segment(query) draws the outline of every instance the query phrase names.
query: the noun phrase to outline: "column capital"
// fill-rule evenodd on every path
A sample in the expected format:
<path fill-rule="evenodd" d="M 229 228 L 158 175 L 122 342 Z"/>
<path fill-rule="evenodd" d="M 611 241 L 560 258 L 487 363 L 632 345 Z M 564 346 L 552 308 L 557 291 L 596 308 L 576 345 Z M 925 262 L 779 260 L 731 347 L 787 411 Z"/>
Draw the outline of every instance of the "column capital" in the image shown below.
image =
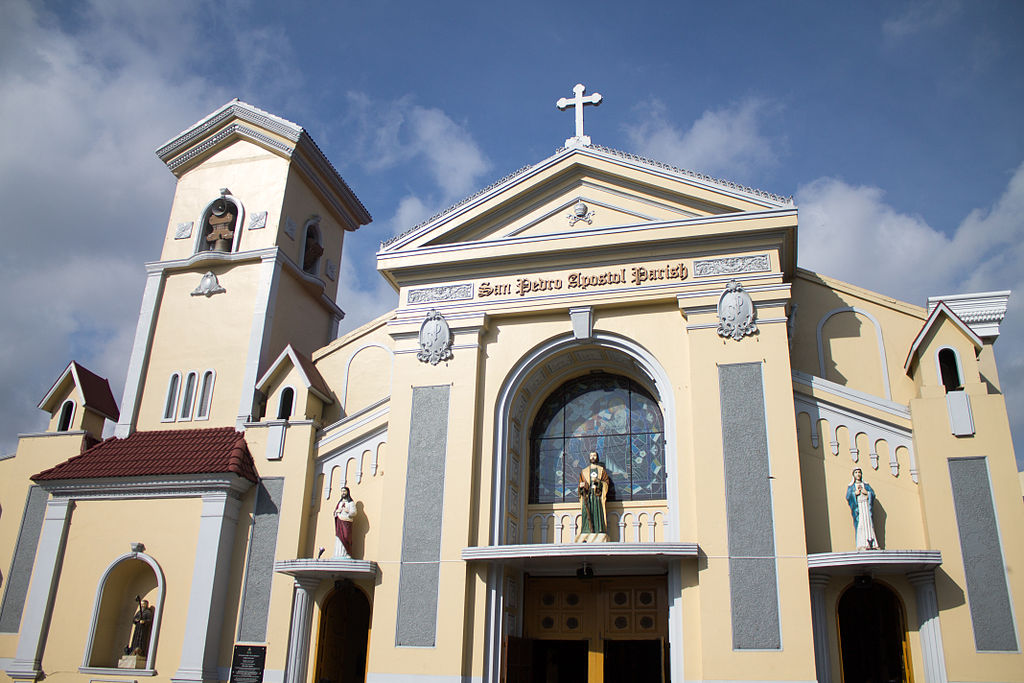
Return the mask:
<path fill-rule="evenodd" d="M 934 586 L 935 580 L 935 575 L 933 567 L 928 569 L 918 570 L 906 572 L 906 576 L 909 582 L 916 587 L 929 585 Z"/>
<path fill-rule="evenodd" d="M 823 572 L 812 571 L 809 576 L 810 587 L 824 589 L 828 585 L 831 580 L 831 574 Z"/>
<path fill-rule="evenodd" d="M 310 594 L 312 594 L 320 584 L 321 580 L 319 577 L 314 577 L 302 576 L 294 578 L 294 586 L 298 589 Z"/>

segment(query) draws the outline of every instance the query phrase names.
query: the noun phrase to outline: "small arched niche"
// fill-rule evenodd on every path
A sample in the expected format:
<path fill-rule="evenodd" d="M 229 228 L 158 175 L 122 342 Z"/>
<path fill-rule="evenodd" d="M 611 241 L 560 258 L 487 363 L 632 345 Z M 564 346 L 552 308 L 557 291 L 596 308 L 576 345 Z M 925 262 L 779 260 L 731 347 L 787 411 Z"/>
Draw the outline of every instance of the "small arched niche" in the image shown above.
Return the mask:
<path fill-rule="evenodd" d="M 108 566 L 98 584 L 83 667 L 102 668 L 117 668 L 121 658 L 132 643 L 134 633 L 133 621 L 140 609 L 142 601 L 146 601 L 152 611 L 152 622 L 141 653 L 147 670 L 153 669 L 165 588 L 163 572 L 153 558 L 141 552 L 132 552 L 118 558 Z"/>
<path fill-rule="evenodd" d="M 324 252 L 322 237 L 319 225 L 319 218 L 314 218 L 306 223 L 304 234 L 302 260 L 302 270 L 308 274 L 317 275 L 319 271 L 321 257 Z"/>
<path fill-rule="evenodd" d="M 944 347 L 937 352 L 937 361 L 940 375 L 940 379 L 947 393 L 955 391 L 959 391 L 963 389 L 963 375 L 958 355 L 955 350 L 949 347 Z"/>
<path fill-rule="evenodd" d="M 71 428 L 75 407 L 75 402 L 69 399 L 64 402 L 61 408 L 57 429 L 58 432 L 66 432 Z"/>

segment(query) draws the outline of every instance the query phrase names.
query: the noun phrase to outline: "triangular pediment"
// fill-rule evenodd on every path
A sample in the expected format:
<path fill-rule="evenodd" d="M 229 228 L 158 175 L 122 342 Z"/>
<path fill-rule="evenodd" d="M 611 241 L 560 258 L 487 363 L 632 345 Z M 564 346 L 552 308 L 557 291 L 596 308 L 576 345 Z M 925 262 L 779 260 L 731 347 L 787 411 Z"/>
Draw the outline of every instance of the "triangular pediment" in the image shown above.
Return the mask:
<path fill-rule="evenodd" d="M 791 208 L 792 200 L 601 147 L 580 147 L 562 150 L 544 161 L 516 172 L 384 245 L 381 252 L 392 252 L 521 238 L 561 236 L 618 228 Z"/>

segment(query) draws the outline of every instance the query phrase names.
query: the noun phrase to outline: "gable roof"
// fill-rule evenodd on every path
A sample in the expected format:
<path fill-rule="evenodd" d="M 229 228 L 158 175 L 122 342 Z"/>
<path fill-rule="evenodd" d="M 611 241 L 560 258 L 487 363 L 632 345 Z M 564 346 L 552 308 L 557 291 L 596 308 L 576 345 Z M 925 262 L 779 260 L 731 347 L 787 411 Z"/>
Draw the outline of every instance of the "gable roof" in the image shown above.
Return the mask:
<path fill-rule="evenodd" d="M 258 482 L 259 476 L 243 435 L 232 427 L 199 429 L 148 431 L 136 432 L 125 438 L 111 437 L 68 460 L 31 477 L 35 481 L 200 474 L 234 474 L 253 482 Z"/>
<path fill-rule="evenodd" d="M 977 334 L 950 309 L 943 301 L 938 301 L 911 346 L 904 365 L 905 371 L 909 373 L 911 365 L 919 349 L 930 329 L 935 326 L 941 316 L 945 316 L 965 334 L 978 351 L 983 347 L 983 342 Z"/>
<path fill-rule="evenodd" d="M 97 375 L 78 363 L 72 360 L 51 387 L 37 406 L 41 409 L 52 413 L 58 398 L 64 391 L 69 382 L 73 383 L 77 391 L 79 400 L 85 407 L 115 422 L 119 419 L 119 410 L 110 388 L 108 380 Z"/>
<path fill-rule="evenodd" d="M 767 209 L 780 208 L 791 208 L 795 206 L 792 196 L 785 197 L 772 193 L 667 164 L 634 154 L 599 145 L 591 145 L 580 147 L 561 147 L 551 156 L 535 164 L 527 165 L 511 173 L 400 234 L 380 243 L 380 252 L 398 247 L 414 235 L 431 230 L 429 226 L 449 218 L 461 209 L 482 203 L 516 185 L 533 175 L 570 156 L 581 155 L 602 159 L 667 175 L 671 178 L 739 197 L 745 200 L 760 204 Z"/>
<path fill-rule="evenodd" d="M 235 98 L 165 143 L 156 150 L 157 155 L 178 178 L 187 170 L 223 146 L 238 138 L 247 140 L 292 161 L 323 194 L 329 206 L 347 220 L 343 224 L 346 230 L 353 230 L 372 221 L 371 215 L 312 138 L 303 128 L 294 123 Z"/>
<path fill-rule="evenodd" d="M 290 343 L 282 352 L 258 381 L 256 387 L 260 391 L 266 393 L 265 389 L 275 374 L 282 368 L 286 361 L 290 362 L 297 370 L 307 390 L 308 390 L 327 404 L 332 404 L 331 390 L 324 379 L 310 359 L 296 350 Z"/>

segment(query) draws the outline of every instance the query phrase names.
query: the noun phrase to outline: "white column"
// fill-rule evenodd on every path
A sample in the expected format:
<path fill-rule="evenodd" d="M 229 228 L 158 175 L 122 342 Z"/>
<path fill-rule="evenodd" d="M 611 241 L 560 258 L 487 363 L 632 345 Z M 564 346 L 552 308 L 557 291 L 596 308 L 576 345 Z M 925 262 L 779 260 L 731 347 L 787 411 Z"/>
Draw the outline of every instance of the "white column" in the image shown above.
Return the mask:
<path fill-rule="evenodd" d="M 273 320 L 277 289 L 279 284 L 282 265 L 278 257 L 278 250 L 274 249 L 272 253 L 262 257 L 259 273 L 258 293 L 255 298 L 245 372 L 241 386 L 241 396 L 236 421 L 236 428 L 244 430 L 244 424 L 249 420 L 253 405 L 255 386 L 263 359 L 267 352 L 270 339 L 269 329 Z"/>
<path fill-rule="evenodd" d="M 926 683 L 947 683 L 947 677 L 935 586 L 934 569 L 908 572 L 907 577 L 916 590 L 917 611 Z"/>
<path fill-rule="evenodd" d="M 184 640 L 179 668 L 171 680 L 179 682 L 219 681 L 217 667 L 225 598 L 240 501 L 233 491 L 221 490 L 204 494 L 196 549 Z"/>
<path fill-rule="evenodd" d="M 319 578 L 300 577 L 294 580 L 295 589 L 286 663 L 283 679 L 284 683 L 305 683 L 311 635 L 312 609 L 314 601 L 313 594 L 320 582 Z"/>
<path fill-rule="evenodd" d="M 156 311 L 164 281 L 162 270 L 153 270 L 148 273 L 139 317 L 122 398 L 120 417 L 115 430 L 115 436 L 122 438 L 129 436 L 134 429 L 137 419 L 137 413 L 143 381 L 143 373 L 148 361 L 149 352 L 156 318 Z"/>
<path fill-rule="evenodd" d="M 48 501 L 40 536 L 29 591 L 23 611 L 15 658 L 6 672 L 13 680 L 36 680 L 42 676 L 41 664 L 65 547 L 67 534 L 73 503 L 70 499 L 52 499 Z"/>
<path fill-rule="evenodd" d="M 825 595 L 826 588 L 830 580 L 830 575 L 823 573 L 814 572 L 809 575 L 812 615 L 813 638 L 815 657 L 816 678 L 819 683 L 831 683 L 831 666 L 829 644 L 829 636 Z"/>
<path fill-rule="evenodd" d="M 681 562 L 686 560 L 674 562 L 670 565 L 667 580 L 668 610 L 668 635 L 670 659 L 670 680 L 677 681 L 685 681 L 684 672 L 684 646 L 682 596 L 682 571 Z"/>

